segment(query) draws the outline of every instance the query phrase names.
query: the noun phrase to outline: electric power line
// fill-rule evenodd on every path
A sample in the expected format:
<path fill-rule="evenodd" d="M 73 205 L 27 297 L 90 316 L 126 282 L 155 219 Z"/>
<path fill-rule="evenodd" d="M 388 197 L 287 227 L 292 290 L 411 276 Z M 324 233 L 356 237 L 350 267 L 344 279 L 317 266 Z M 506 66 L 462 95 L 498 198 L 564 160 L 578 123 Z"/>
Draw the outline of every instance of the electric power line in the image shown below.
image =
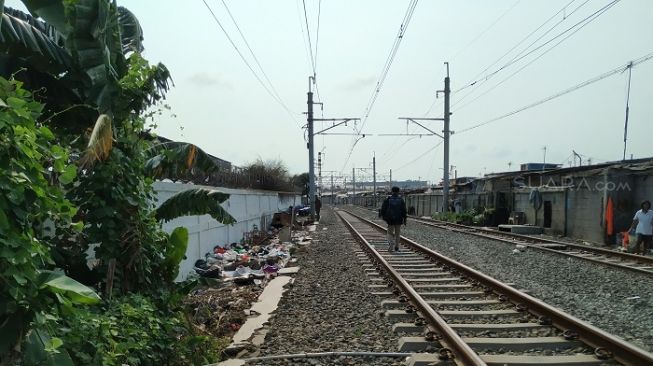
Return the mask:
<path fill-rule="evenodd" d="M 412 164 L 425 156 L 432 151 L 439 147 L 443 142 L 444 141 L 440 141 L 440 142 L 426 151 L 425 152 L 414 159 L 398 168 L 393 169 L 393 171 L 398 171 Z"/>
<path fill-rule="evenodd" d="M 481 71 L 471 80 L 475 80 L 474 81 L 466 83 L 466 85 L 452 92 L 457 93 L 467 88 L 474 86 L 480 80 L 478 78 L 508 55 L 534 34 L 547 24 L 553 19 L 561 13 L 564 12 L 567 7 L 577 0 L 572 0 L 564 6 L 554 14 L 546 20 L 542 24 L 532 31 L 502 55 L 489 65 Z M 551 28 L 547 32 L 556 27 L 561 22 L 558 22 Z M 562 21 L 566 20 L 567 16 L 564 16 Z"/>
<path fill-rule="evenodd" d="M 307 32 L 307 35 L 309 46 L 311 61 L 312 68 L 314 76 L 316 74 L 316 70 L 315 59 L 313 53 L 312 42 L 310 34 L 310 29 L 309 27 L 307 14 L 305 0 L 302 0 L 306 28 Z"/>
<path fill-rule="evenodd" d="M 315 56 L 313 52 L 312 41 L 308 19 L 305 0 L 302 0 L 304 18 L 305 22 L 308 42 L 308 46 L 310 54 L 310 58 L 311 66 L 313 73 L 313 80 L 315 87 L 316 94 L 318 102 L 321 102 L 321 99 L 316 75 L 317 55 L 317 48 L 319 40 L 319 25 L 321 9 L 321 0 L 318 5 L 318 27 L 316 43 Z"/>
<path fill-rule="evenodd" d="M 237 30 L 244 42 L 256 64 L 260 70 L 263 75 L 265 79 L 268 83 L 272 91 L 276 96 L 279 101 L 283 101 L 280 95 L 269 78 L 255 54 L 253 50 L 239 26 L 237 22 L 226 3 L 225 0 L 221 0 L 221 1 L 227 12 L 230 18 L 234 24 Z M 288 109 L 287 108 L 283 102 L 284 108 Z M 290 110 L 287 111 L 292 114 Z"/>
<path fill-rule="evenodd" d="M 206 1 L 207 0 L 202 0 L 212 16 L 214 20 L 220 28 L 225 35 L 232 46 L 236 51 L 249 70 L 250 70 L 256 79 L 259 83 L 265 90 L 281 107 L 285 109 L 288 114 L 295 120 L 295 122 L 299 123 L 292 114 L 289 109 L 282 100 L 278 99 L 271 91 L 269 87 L 264 83 L 256 71 L 252 67 L 240 50 L 236 45 L 211 8 Z"/>
<path fill-rule="evenodd" d="M 381 73 L 370 98 L 364 113 L 364 118 L 361 127 L 358 131 L 362 131 L 383 85 L 395 58 L 402 40 L 414 13 L 418 0 L 412 0 L 409 4 L 401 24 L 397 35 L 382 69 Z"/>
<path fill-rule="evenodd" d="M 460 130 L 455 133 L 457 135 L 497 121 L 537 106 L 577 90 L 616 74 L 624 71 L 629 68 L 648 61 L 653 58 L 653 52 L 646 55 L 624 65 L 587 80 L 572 87 L 559 92 L 545 98 L 522 107 L 505 114 Z"/>
<path fill-rule="evenodd" d="M 589 24 L 607 11 L 612 5 L 616 4 L 616 0 L 610 7 L 604 8 L 599 12 L 592 14 L 589 18 L 585 18 L 590 20 L 588 20 L 572 32 L 549 48 L 545 50 L 527 63 L 523 66 L 493 86 L 458 108 L 455 109 L 454 112 L 458 111 L 482 97 L 486 95 L 490 92 L 498 87 L 529 66 L 562 43 L 569 38 Z"/>
<path fill-rule="evenodd" d="M 363 121 L 360 128 L 356 130 L 359 134 L 362 132 L 372 109 L 383 85 L 396 56 L 399 47 L 404 36 L 418 2 L 418 0 L 411 0 L 405 13 L 397 35 L 394 40 L 393 44 L 383 67 L 374 89 L 365 109 Z M 351 147 L 341 171 L 343 171 L 347 164 L 351 156 L 356 145 L 359 140 L 355 140 Z"/>
<path fill-rule="evenodd" d="M 315 69 L 317 68 L 319 40 L 320 30 L 321 7 L 321 1 L 323 0 L 319 0 L 318 3 L 318 8 L 317 27 L 316 36 L 315 57 Z"/>
<path fill-rule="evenodd" d="M 519 4 L 521 0 L 517 0 L 505 11 L 497 18 L 486 28 L 468 43 L 458 51 L 454 55 L 454 56 L 450 58 L 450 61 L 455 59 L 458 56 L 465 50 L 468 48 L 489 31 L 503 18 Z"/>

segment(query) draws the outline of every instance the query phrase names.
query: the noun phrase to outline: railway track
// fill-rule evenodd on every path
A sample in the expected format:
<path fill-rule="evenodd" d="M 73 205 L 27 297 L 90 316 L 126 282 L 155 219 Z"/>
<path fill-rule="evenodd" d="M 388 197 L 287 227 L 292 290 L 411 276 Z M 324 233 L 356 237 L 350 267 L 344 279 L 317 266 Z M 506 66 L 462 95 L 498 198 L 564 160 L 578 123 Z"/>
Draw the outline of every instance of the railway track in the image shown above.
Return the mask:
<path fill-rule="evenodd" d="M 424 225 L 447 230 L 459 233 L 467 234 L 515 245 L 522 245 L 526 247 L 590 261 L 641 273 L 653 275 L 653 257 L 632 254 L 580 244 L 572 243 L 534 236 L 524 235 L 500 231 L 493 229 L 469 226 L 430 219 L 419 218 L 411 216 L 411 221 L 417 222 Z"/>
<path fill-rule="evenodd" d="M 385 228 L 350 212 L 338 210 L 338 215 L 361 246 L 360 257 L 371 262 L 364 265 L 377 295 L 386 297 L 382 304 L 387 309 L 385 315 L 396 321 L 395 331 L 407 335 L 400 340 L 399 352 L 424 352 L 413 357 L 413 365 L 442 364 L 453 364 L 469 366 L 482 365 L 653 365 L 653 355 L 514 288 L 423 246 L 402 236 L 402 250 L 396 254 L 387 252 Z"/>

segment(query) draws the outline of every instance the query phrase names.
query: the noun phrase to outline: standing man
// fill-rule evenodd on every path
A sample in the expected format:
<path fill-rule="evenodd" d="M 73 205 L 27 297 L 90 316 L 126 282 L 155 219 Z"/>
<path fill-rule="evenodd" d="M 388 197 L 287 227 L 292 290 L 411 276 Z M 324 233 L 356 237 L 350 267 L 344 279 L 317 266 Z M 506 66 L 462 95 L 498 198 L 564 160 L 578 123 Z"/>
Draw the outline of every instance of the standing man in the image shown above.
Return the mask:
<path fill-rule="evenodd" d="M 320 219 L 320 212 L 322 205 L 321 201 L 317 195 L 315 197 L 315 204 L 316 220 L 319 221 Z"/>
<path fill-rule="evenodd" d="M 395 186 L 391 188 L 392 195 L 384 200 L 381 208 L 380 215 L 388 225 L 387 233 L 388 241 L 388 251 L 392 251 L 394 245 L 394 252 L 399 251 L 400 236 L 401 224 L 406 225 L 407 213 L 406 204 L 403 198 L 399 196 L 400 188 Z"/>
<path fill-rule="evenodd" d="M 646 200 L 640 204 L 641 209 L 637 211 L 633 219 L 633 223 L 631 224 L 630 231 L 631 231 L 636 227 L 636 233 L 637 239 L 635 247 L 635 254 L 641 253 L 643 255 L 647 254 L 653 242 L 653 211 L 651 211 L 651 205 L 650 201 Z"/>

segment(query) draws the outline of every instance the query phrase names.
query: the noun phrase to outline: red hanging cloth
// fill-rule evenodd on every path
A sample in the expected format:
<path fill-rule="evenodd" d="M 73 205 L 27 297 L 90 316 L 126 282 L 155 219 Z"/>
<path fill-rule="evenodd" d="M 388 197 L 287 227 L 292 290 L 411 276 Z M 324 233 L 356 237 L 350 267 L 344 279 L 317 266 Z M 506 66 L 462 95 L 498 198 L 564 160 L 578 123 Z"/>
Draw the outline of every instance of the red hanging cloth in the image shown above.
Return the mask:
<path fill-rule="evenodd" d="M 614 212 L 613 201 L 611 197 L 608 197 L 605 213 L 606 229 L 606 233 L 610 236 L 614 234 Z"/>

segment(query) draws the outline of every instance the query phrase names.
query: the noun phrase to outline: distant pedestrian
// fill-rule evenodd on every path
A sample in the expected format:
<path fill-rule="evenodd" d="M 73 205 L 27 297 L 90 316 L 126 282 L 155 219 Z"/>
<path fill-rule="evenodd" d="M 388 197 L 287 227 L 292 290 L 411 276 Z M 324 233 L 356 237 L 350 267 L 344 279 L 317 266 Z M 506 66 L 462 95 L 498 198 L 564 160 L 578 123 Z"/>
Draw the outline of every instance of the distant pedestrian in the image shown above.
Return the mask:
<path fill-rule="evenodd" d="M 322 205 L 320 198 L 316 195 L 315 198 L 315 204 L 316 220 L 319 221 L 320 219 L 320 212 Z"/>
<path fill-rule="evenodd" d="M 653 212 L 651 209 L 651 205 L 650 201 L 646 200 L 640 204 L 640 210 L 636 212 L 631 225 L 630 230 L 631 231 L 635 228 L 637 239 L 635 246 L 635 252 L 644 255 L 648 254 L 650 248 L 653 242 Z"/>
<path fill-rule="evenodd" d="M 394 246 L 394 251 L 399 251 L 401 224 L 406 225 L 407 213 L 405 200 L 398 195 L 400 190 L 397 186 L 391 188 L 392 195 L 384 200 L 381 208 L 380 215 L 388 225 L 387 233 L 388 243 L 388 251 L 392 251 Z"/>

